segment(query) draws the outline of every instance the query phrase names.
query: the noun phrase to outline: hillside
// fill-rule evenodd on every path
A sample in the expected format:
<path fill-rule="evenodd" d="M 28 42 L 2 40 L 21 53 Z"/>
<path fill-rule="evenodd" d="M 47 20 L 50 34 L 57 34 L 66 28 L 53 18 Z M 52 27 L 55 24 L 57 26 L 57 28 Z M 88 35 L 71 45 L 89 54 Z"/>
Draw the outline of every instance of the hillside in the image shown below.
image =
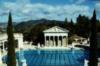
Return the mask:
<path fill-rule="evenodd" d="M 64 22 L 63 21 L 59 21 L 51 20 L 42 19 L 38 20 L 31 20 L 18 23 L 20 24 L 15 25 L 15 32 L 22 32 L 20 33 L 29 32 L 35 25 L 40 24 L 47 24 L 55 22 L 60 23 Z"/>
<path fill-rule="evenodd" d="M 0 22 L 0 29 L 3 31 L 1 32 L 6 32 L 7 24 L 6 22 Z M 17 25 L 17 23 L 15 22 L 13 22 L 13 26 Z"/>

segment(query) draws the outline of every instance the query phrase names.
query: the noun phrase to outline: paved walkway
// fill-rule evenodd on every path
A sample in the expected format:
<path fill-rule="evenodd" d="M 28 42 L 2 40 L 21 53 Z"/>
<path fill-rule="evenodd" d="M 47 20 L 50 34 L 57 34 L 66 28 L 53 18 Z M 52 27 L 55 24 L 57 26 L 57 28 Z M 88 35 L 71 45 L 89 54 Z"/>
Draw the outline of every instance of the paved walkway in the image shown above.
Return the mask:
<path fill-rule="evenodd" d="M 5 64 L 0 64 L 0 66 L 8 66 Z"/>

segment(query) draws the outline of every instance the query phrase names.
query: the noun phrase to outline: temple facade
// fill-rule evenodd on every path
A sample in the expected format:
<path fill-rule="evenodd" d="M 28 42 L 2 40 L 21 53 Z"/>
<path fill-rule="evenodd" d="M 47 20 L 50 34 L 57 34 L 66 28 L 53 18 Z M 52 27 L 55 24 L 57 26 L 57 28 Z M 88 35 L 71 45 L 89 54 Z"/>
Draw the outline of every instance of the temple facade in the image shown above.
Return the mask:
<path fill-rule="evenodd" d="M 46 47 L 54 47 L 52 46 L 57 47 L 55 46 L 62 47 L 67 47 L 68 45 L 68 33 L 69 31 L 63 28 L 56 26 L 53 27 L 48 29 L 47 29 L 43 31 L 44 33 L 44 39 L 45 41 L 44 42 Z"/>

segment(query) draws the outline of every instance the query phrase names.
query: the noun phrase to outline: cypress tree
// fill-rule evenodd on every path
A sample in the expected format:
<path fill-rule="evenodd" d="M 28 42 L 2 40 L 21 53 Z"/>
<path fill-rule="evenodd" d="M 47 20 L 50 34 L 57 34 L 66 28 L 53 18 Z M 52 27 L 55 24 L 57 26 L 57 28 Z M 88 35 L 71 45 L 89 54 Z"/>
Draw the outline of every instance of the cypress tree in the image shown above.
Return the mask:
<path fill-rule="evenodd" d="M 72 19 L 71 19 L 70 23 L 71 31 L 74 35 L 74 30 L 75 26 L 74 28 L 74 23 Z"/>
<path fill-rule="evenodd" d="M 97 36 L 96 23 L 96 13 L 94 9 L 93 15 L 91 21 L 91 30 L 90 43 L 90 51 L 89 62 L 89 66 L 97 66 L 98 62 L 97 57 Z"/>
<path fill-rule="evenodd" d="M 65 29 L 67 27 L 68 23 L 67 17 L 66 19 L 65 17 L 64 25 Z"/>
<path fill-rule="evenodd" d="M 16 66 L 16 61 L 15 48 L 15 43 L 13 34 L 13 30 L 12 19 L 11 13 L 9 13 L 8 22 L 7 30 L 8 40 L 8 44 L 7 45 L 8 47 L 7 52 L 8 50 L 7 57 L 7 66 Z"/>
<path fill-rule="evenodd" d="M 69 22 L 68 21 L 66 17 L 65 19 L 65 23 Z"/>

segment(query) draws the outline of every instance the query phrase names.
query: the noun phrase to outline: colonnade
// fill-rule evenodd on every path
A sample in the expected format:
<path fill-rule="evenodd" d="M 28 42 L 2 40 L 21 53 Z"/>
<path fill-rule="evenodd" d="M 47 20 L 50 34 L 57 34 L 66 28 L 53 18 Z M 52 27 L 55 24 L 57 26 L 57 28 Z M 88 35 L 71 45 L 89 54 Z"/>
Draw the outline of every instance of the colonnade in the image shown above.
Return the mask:
<path fill-rule="evenodd" d="M 5 50 L 7 46 L 4 44 L 8 41 L 0 41 L 0 49 L 1 51 L 5 51 Z"/>
<path fill-rule="evenodd" d="M 50 47 L 56 46 L 60 47 L 63 46 L 67 46 L 68 42 L 68 37 L 66 36 L 45 36 L 45 46 L 49 46 L 47 47 L 52 46 Z"/>

